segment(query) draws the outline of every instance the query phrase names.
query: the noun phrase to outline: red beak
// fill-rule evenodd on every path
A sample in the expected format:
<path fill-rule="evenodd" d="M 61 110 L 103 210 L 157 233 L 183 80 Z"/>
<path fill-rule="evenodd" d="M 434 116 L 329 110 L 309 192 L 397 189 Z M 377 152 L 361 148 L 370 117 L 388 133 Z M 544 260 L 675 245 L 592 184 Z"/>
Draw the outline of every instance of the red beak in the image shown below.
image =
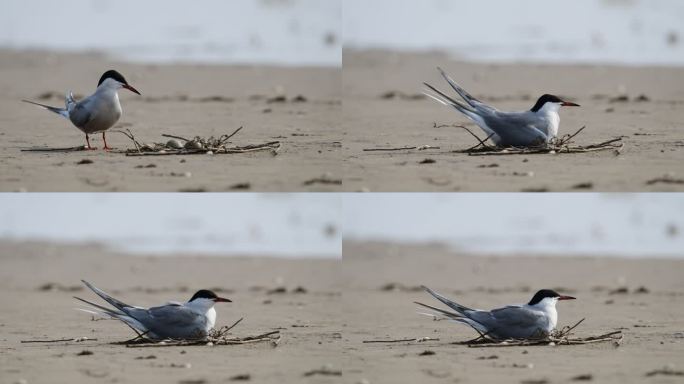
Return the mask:
<path fill-rule="evenodd" d="M 140 92 L 139 92 L 133 87 L 127 84 L 123 84 L 123 87 L 139 95 L 141 95 Z"/>
<path fill-rule="evenodd" d="M 557 299 L 560 300 L 572 300 L 576 299 L 575 297 L 567 296 L 561 296 Z"/>
<path fill-rule="evenodd" d="M 216 303 L 221 302 L 233 302 L 229 299 L 223 298 L 220 297 L 215 298 L 214 300 Z"/>
<path fill-rule="evenodd" d="M 565 101 L 560 105 L 565 106 L 573 106 L 578 107 L 581 105 L 574 103 Z"/>

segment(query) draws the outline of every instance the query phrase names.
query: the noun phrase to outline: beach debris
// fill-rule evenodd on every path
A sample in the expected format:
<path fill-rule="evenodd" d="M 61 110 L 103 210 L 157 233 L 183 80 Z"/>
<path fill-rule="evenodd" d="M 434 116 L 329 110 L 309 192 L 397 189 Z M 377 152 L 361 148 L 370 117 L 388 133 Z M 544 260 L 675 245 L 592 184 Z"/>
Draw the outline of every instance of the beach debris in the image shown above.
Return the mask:
<path fill-rule="evenodd" d="M 58 339 L 36 340 L 22 340 L 19 342 L 24 343 L 46 343 L 69 342 L 78 342 L 95 341 L 99 340 L 95 338 L 82 337 L 79 337 L 75 338 L 62 338 Z"/>
<path fill-rule="evenodd" d="M 521 384 L 546 384 L 550 382 L 546 379 L 529 379 L 521 381 Z"/>
<path fill-rule="evenodd" d="M 427 97 L 423 94 L 410 94 L 400 91 L 388 91 L 378 96 L 382 99 L 389 100 L 395 99 L 408 100 L 421 100 Z"/>
<path fill-rule="evenodd" d="M 424 337 L 421 337 L 417 338 L 409 338 L 395 339 L 367 340 L 363 340 L 362 343 L 389 343 L 410 342 L 419 342 L 417 343 L 432 341 L 439 341 L 439 338 Z"/>
<path fill-rule="evenodd" d="M 591 374 L 581 374 L 571 378 L 571 381 L 589 381 L 593 380 L 593 375 Z"/>
<path fill-rule="evenodd" d="M 368 152 L 377 151 L 393 151 L 412 150 L 414 149 L 421 150 L 440 149 L 440 147 L 427 145 L 421 145 L 419 146 L 406 146 L 400 147 L 378 148 L 365 148 L 362 150 Z"/>
<path fill-rule="evenodd" d="M 571 187 L 573 189 L 592 189 L 593 187 L 593 183 L 591 182 L 583 182 L 576 184 Z"/>
<path fill-rule="evenodd" d="M 246 190 L 251 189 L 251 183 L 247 182 L 243 182 L 241 183 L 237 183 L 230 186 L 229 187 L 230 190 Z"/>
<path fill-rule="evenodd" d="M 320 368 L 311 370 L 306 372 L 305 372 L 303 376 L 308 377 L 316 375 L 331 376 L 342 376 L 342 371 L 333 369 L 332 365 L 330 364 L 326 364 Z"/>
<path fill-rule="evenodd" d="M 489 356 L 481 356 L 476 359 L 478 360 L 492 360 L 500 358 L 496 355 L 491 355 Z"/>
<path fill-rule="evenodd" d="M 128 156 L 152 156 L 175 155 L 185 155 L 208 154 L 212 155 L 225 154 L 232 154 L 263 151 L 269 151 L 276 156 L 282 145 L 280 141 L 272 141 L 260 144 L 252 144 L 244 146 L 229 146 L 230 140 L 244 127 L 240 127 L 230 134 L 225 134 L 218 137 L 213 136 L 206 138 L 198 136 L 191 138 L 168 134 L 162 134 L 162 136 L 170 139 L 165 143 L 148 143 L 142 144 L 137 141 L 130 129 L 113 131 L 123 134 L 133 142 L 135 148 L 111 152 L 118 153 L 122 153 Z"/>
<path fill-rule="evenodd" d="M 75 355 L 80 356 L 85 356 L 91 355 L 95 354 L 91 351 L 87 350 L 83 350 Z"/>
<path fill-rule="evenodd" d="M 624 95 L 619 95 L 615 97 L 609 99 L 610 104 L 611 103 L 622 102 L 628 102 L 629 100 L 629 96 L 622 94 Z"/>
<path fill-rule="evenodd" d="M 149 355 L 145 356 L 139 356 L 134 359 L 138 360 L 149 360 L 158 358 L 154 355 Z"/>
<path fill-rule="evenodd" d="M 429 356 L 434 355 L 437 353 L 431 350 L 424 350 L 424 351 L 418 354 L 418 356 Z"/>
<path fill-rule="evenodd" d="M 665 366 L 665 367 L 647 372 L 645 375 L 646 377 L 650 377 L 658 375 L 669 376 L 684 376 L 684 371 L 680 371 L 674 370 L 674 368 L 670 366 Z"/>
<path fill-rule="evenodd" d="M 307 180 L 302 183 L 303 185 L 307 186 L 315 184 L 326 184 L 339 185 L 343 184 L 341 179 L 333 178 L 331 174 L 330 173 L 326 173 L 318 177 L 317 177 Z"/>
<path fill-rule="evenodd" d="M 650 293 L 649 289 L 644 286 L 641 286 L 634 290 L 634 293 L 639 294 L 645 294 Z"/>
<path fill-rule="evenodd" d="M 419 164 L 431 164 L 436 163 L 436 160 L 429 158 L 425 158 L 425 159 L 419 162 Z"/>
<path fill-rule="evenodd" d="M 76 163 L 77 165 L 92 164 L 94 163 L 94 161 L 90 159 L 82 159 Z"/>
<path fill-rule="evenodd" d="M 38 291 L 52 291 L 69 292 L 73 292 L 82 291 L 83 287 L 75 285 L 63 285 L 59 283 L 49 282 L 38 287 Z"/>
<path fill-rule="evenodd" d="M 229 378 L 230 381 L 247 381 L 251 380 L 251 375 L 249 374 L 239 374 Z"/>
<path fill-rule="evenodd" d="M 392 291 L 413 292 L 420 292 L 424 289 L 420 286 L 408 286 L 401 283 L 391 282 L 386 284 L 385 284 L 379 288 L 379 290 L 384 291 Z"/>
<path fill-rule="evenodd" d="M 646 182 L 647 185 L 652 185 L 660 183 L 667 184 L 684 184 L 684 179 L 678 179 L 674 177 L 674 176 L 670 174 L 667 174 L 660 177 L 658 177 L 651 179 L 647 181 Z"/>

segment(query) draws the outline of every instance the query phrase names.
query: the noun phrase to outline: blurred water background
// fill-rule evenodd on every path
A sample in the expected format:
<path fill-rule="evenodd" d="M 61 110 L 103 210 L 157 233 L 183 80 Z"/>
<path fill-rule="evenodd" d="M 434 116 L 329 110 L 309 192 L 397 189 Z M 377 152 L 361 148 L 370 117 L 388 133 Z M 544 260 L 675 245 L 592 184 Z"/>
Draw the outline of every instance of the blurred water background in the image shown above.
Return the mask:
<path fill-rule="evenodd" d="M 53 242 L 67 244 L 99 244 L 115 251 L 135 254 L 245 256 L 268 256 L 298 258 L 320 257 L 341 258 L 341 200 L 334 194 L 262 194 L 256 193 L 234 194 L 110 194 L 106 193 L 88 194 L 37 193 L 33 194 L 0 194 L 0 240 Z"/>
<path fill-rule="evenodd" d="M 209 0 L 186 1 L 176 0 L 74 0 L 63 1 L 42 0 L 3 0 L 0 15 L 0 48 L 79 52 L 88 51 L 104 52 L 118 59 L 146 62 L 185 62 L 311 66 L 341 66 L 341 26 L 342 6 L 340 0 Z"/>
<path fill-rule="evenodd" d="M 447 52 L 455 58 L 470 61 L 497 62 L 546 62 L 575 64 L 580 63 L 634 65 L 684 65 L 684 0 L 584 0 L 562 1 L 534 0 L 480 0 L 476 1 L 458 0 L 344 0 L 343 34 L 345 48 L 366 49 L 381 49 L 418 52 L 435 51 Z"/>
<path fill-rule="evenodd" d="M 559 255 L 684 258 L 684 200 L 680 194 L 585 194 L 581 193 L 523 194 L 478 193 L 474 194 L 381 194 L 373 193 L 344 198 L 344 241 L 381 241 L 401 243 L 439 243 L 467 253 L 507 255 Z"/>

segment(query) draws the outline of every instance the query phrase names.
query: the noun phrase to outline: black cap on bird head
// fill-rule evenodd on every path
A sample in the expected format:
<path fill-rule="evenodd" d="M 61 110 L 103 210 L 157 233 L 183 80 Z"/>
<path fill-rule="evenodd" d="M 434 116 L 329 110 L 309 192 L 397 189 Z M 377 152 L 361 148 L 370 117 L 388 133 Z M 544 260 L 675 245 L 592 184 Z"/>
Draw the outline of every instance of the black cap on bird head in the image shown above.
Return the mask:
<path fill-rule="evenodd" d="M 98 83 L 98 87 L 106 80 L 110 78 L 122 84 L 124 88 L 125 88 L 139 95 L 141 93 L 133 87 L 129 85 L 126 79 L 120 73 L 115 70 L 107 70 L 101 77 Z"/>
<path fill-rule="evenodd" d="M 120 73 L 115 70 L 107 70 L 101 77 L 98 83 L 98 86 L 102 84 L 106 79 L 111 78 L 123 84 L 128 84 L 128 83 L 124 77 Z"/>
<path fill-rule="evenodd" d="M 575 299 L 574 297 L 561 295 L 553 290 L 549 289 L 542 289 L 537 292 L 530 301 L 527 305 L 534 305 L 540 302 L 546 298 L 556 298 L 559 300 L 570 300 Z"/>
<path fill-rule="evenodd" d="M 196 299 L 200 299 L 200 298 L 213 300 L 215 302 L 232 302 L 230 299 L 222 298 L 216 295 L 213 291 L 204 289 L 203 289 L 196 292 L 189 301 L 191 302 Z"/>
<path fill-rule="evenodd" d="M 556 103 L 560 104 L 562 106 L 579 106 L 579 104 L 568 102 L 563 100 L 557 96 L 549 94 L 545 94 L 540 97 L 530 111 L 535 112 L 540 110 L 547 102 Z"/>

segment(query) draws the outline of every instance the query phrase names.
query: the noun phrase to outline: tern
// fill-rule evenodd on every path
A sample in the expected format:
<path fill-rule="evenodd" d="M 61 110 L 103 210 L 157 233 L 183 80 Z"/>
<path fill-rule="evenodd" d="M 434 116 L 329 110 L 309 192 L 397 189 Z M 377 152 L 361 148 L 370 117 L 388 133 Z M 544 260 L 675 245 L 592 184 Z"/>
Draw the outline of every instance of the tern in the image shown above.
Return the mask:
<path fill-rule="evenodd" d="M 437 299 L 455 311 L 455 312 L 444 310 L 428 305 L 417 302 L 415 303 L 435 311 L 444 318 L 469 325 L 481 334 L 494 339 L 504 340 L 509 339 L 526 339 L 543 338 L 547 336 L 556 328 L 558 315 L 556 309 L 556 303 L 560 300 L 571 300 L 575 297 L 561 295 L 551 289 L 543 289 L 538 291 L 527 304 L 510 305 L 488 311 L 469 308 L 450 300 L 428 288 L 422 287 L 429 293 Z"/>
<path fill-rule="evenodd" d="M 93 309 L 78 309 L 85 312 L 110 318 L 118 319 L 134 330 L 139 336 L 154 340 L 173 339 L 179 340 L 184 339 L 204 339 L 215 325 L 216 317 L 215 304 L 221 302 L 231 302 L 231 300 L 217 296 L 214 292 L 205 289 L 197 291 L 187 303 L 171 302 L 160 306 L 147 308 L 128 305 L 112 297 L 84 280 L 81 281 L 99 296 L 113 306 L 114 309 L 107 308 L 78 297 L 75 298 L 90 305 Z"/>
<path fill-rule="evenodd" d="M 102 133 L 105 150 L 112 149 L 106 145 L 105 131 L 113 127 L 122 115 L 122 110 L 118 95 L 118 89 L 125 88 L 139 95 L 138 91 L 130 85 L 120 73 L 114 70 L 108 70 L 100 78 L 96 91 L 91 95 L 77 102 L 70 91 L 66 93 L 65 108 L 59 108 L 46 105 L 27 100 L 22 101 L 39 106 L 66 118 L 86 135 L 87 149 L 97 149 L 90 146 L 89 134 Z"/>
<path fill-rule="evenodd" d="M 426 91 L 425 95 L 444 105 L 450 106 L 463 114 L 479 126 L 498 147 L 528 147 L 545 145 L 551 142 L 557 137 L 560 120 L 558 112 L 562 106 L 579 106 L 579 104 L 565 101 L 555 95 L 545 94 L 541 96 L 530 110 L 519 112 L 509 112 L 501 111 L 476 99 L 449 77 L 441 68 L 437 68 L 448 83 L 466 103 L 455 100 L 427 83 L 423 83 L 438 95 L 434 95 Z"/>

